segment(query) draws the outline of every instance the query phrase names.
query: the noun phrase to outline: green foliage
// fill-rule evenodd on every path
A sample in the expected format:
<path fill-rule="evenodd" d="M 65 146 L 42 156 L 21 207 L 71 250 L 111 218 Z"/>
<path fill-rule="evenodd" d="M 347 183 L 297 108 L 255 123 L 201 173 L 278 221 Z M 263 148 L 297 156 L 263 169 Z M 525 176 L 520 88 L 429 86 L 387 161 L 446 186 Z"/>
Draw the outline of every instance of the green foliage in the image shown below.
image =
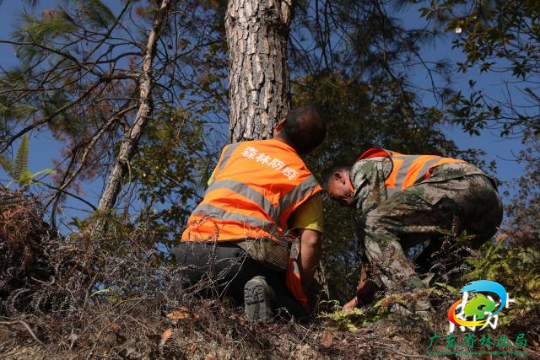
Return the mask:
<path fill-rule="evenodd" d="M 515 235 L 516 240 L 524 244 L 532 244 L 537 243 L 540 238 L 540 204 L 540 163 L 537 156 L 540 152 L 540 134 L 536 135 L 532 135 L 526 139 L 526 143 L 527 147 L 519 152 L 519 160 L 525 167 L 524 174 L 511 185 L 517 194 L 506 203 L 505 209 L 509 218 L 506 228 L 509 232 Z"/>
<path fill-rule="evenodd" d="M 336 326 L 340 329 L 352 332 L 356 331 L 360 328 L 368 326 L 370 324 L 386 318 L 389 314 L 389 308 L 382 306 L 380 301 L 368 308 L 354 308 L 350 310 L 343 310 L 337 301 L 330 301 L 329 303 L 335 310 L 331 312 L 322 312 L 319 317 L 327 321 L 332 325 Z"/>
<path fill-rule="evenodd" d="M 2 154 L 0 154 L 0 165 L 5 172 L 10 176 L 12 176 L 12 165 L 10 160 Z"/>
<path fill-rule="evenodd" d="M 131 128 L 139 103 L 139 79 L 142 69 L 142 60 L 148 37 L 159 2 L 120 1 L 120 7 L 103 0 L 73 1 L 55 1 L 46 9 L 28 9 L 14 22 L 15 30 L 10 39 L 18 43 L 14 47 L 19 60 L 18 66 L 0 70 L 0 117 L 2 121 L 0 139 L 3 145 L 22 129 L 32 128 L 35 124 L 63 144 L 54 185 L 72 193 L 83 191 L 85 182 L 106 175 L 117 152 L 120 141 Z M 226 73 L 227 62 L 223 20 L 209 3 L 176 2 L 160 35 L 152 72 L 155 83 L 151 93 L 152 120 L 141 139 L 133 162 L 129 164 L 130 185 L 135 189 L 127 202 L 140 195 L 135 211 L 127 205 L 131 216 L 140 209 L 140 219 L 149 220 L 161 231 L 165 225 L 171 231 L 168 236 L 177 235 L 200 191 L 200 185 L 210 173 L 224 139 L 226 112 Z M 58 210 L 66 196 L 65 191 L 48 204 Z M 171 113 L 170 108 L 186 109 L 186 115 L 178 116 Z M 211 139 L 206 145 L 200 138 L 208 135 Z M 156 123 L 167 118 L 167 122 L 162 126 Z"/>
<path fill-rule="evenodd" d="M 482 91 L 475 88 L 475 81 L 470 81 L 470 94 L 457 93 L 447 101 L 449 108 L 448 112 L 453 122 L 462 125 L 467 132 L 477 135 L 489 123 L 495 122 L 500 126 L 501 136 L 508 136 L 522 131 L 540 133 L 537 108 L 528 105 L 538 103 L 537 87 L 534 79 L 539 76 L 540 28 L 540 7 L 537 0 L 524 0 L 512 1 L 498 0 L 482 1 L 471 4 L 458 0 L 444 0 L 442 1 L 425 1 L 429 6 L 420 9 L 422 16 L 434 23 L 434 28 L 444 26 L 447 32 L 454 32 L 458 34 L 453 41 L 453 47 L 462 50 L 465 56 L 465 60 L 457 63 L 457 71 L 465 73 L 477 69 L 480 73 L 493 72 L 502 77 L 506 75 L 511 80 L 505 84 L 511 84 L 506 99 L 498 101 L 487 96 Z M 529 97 L 530 102 L 515 100 L 513 91 L 520 91 L 524 97 Z"/>
<path fill-rule="evenodd" d="M 342 329 L 354 332 L 359 328 L 363 328 L 377 322 L 389 319 L 392 315 L 391 308 L 396 305 L 406 305 L 419 298 L 429 296 L 433 293 L 437 293 L 437 289 L 433 288 L 430 288 L 412 293 L 392 293 L 381 296 L 372 304 L 361 308 L 356 307 L 350 310 L 343 310 L 337 301 L 330 301 L 329 304 L 333 306 L 334 311 L 321 313 L 320 317 L 328 321 L 332 324 Z"/>
<path fill-rule="evenodd" d="M 32 43 L 45 44 L 53 40 L 58 41 L 59 37 L 67 36 L 71 32 L 77 29 L 77 26 L 65 11 L 60 9 L 45 11 L 42 16 L 38 18 L 27 13 L 23 14 L 20 19 L 21 25 L 14 33 L 13 37 L 17 40 L 23 43 Z M 16 55 L 25 63 L 31 63 L 32 61 L 41 57 L 46 53 L 44 49 L 38 47 L 21 45 L 16 47 Z"/>
<path fill-rule="evenodd" d="M 0 154 L 0 165 L 7 174 L 11 177 L 11 181 L 7 185 L 8 188 L 13 182 L 17 183 L 21 187 L 28 186 L 37 183 L 33 180 L 38 176 L 44 174 L 52 174 L 55 172 L 51 169 L 45 169 L 32 174 L 28 169 L 29 155 L 29 142 L 28 135 L 24 135 L 20 145 L 17 151 L 15 160 L 12 162 L 2 154 Z"/>
<path fill-rule="evenodd" d="M 37 110 L 35 108 L 27 104 L 22 104 L 12 107 L 8 107 L 0 103 L 0 116 L 4 118 L 11 118 L 20 119 L 27 118 Z"/>
<path fill-rule="evenodd" d="M 139 221 L 147 222 L 158 231 L 168 230 L 168 235 L 162 238 L 165 243 L 168 236 L 172 240 L 172 245 L 177 240 L 190 213 L 190 208 L 195 202 L 198 197 L 199 183 L 207 179 L 212 169 L 208 162 L 215 160 L 215 156 L 202 156 L 207 150 L 205 139 L 211 137 L 211 130 L 204 127 L 202 122 L 193 114 L 180 107 L 174 108 L 163 104 L 162 110 L 157 113 L 147 126 L 145 135 L 139 148 L 139 155 L 135 157 L 132 166 L 134 178 L 139 183 L 138 197 L 144 205 L 139 217 Z"/>
<path fill-rule="evenodd" d="M 338 327 L 338 328 L 353 332 L 358 331 L 358 323 L 362 321 L 365 317 L 365 309 L 355 308 L 349 311 L 342 310 L 338 301 L 332 301 L 330 305 L 334 305 L 334 312 L 324 312 L 319 315 L 319 317 L 330 322 L 332 324 Z"/>
<path fill-rule="evenodd" d="M 416 105 L 411 108 L 405 103 L 401 93 L 397 92 L 392 81 L 386 81 L 380 78 L 363 81 L 357 78 L 347 79 L 337 74 L 325 74 L 318 76 L 311 76 L 295 79 L 293 103 L 299 106 L 310 103 L 316 104 L 322 109 L 329 124 L 327 139 L 313 154 L 307 157 L 308 167 L 316 174 L 320 174 L 326 169 L 334 164 L 353 164 L 362 152 L 373 146 L 388 148 L 405 153 L 418 154 L 448 154 L 468 158 L 476 158 L 473 152 L 459 152 L 453 142 L 449 141 L 438 127 L 440 119 L 437 114 L 417 104 L 414 93 L 407 92 L 408 101 Z M 344 301 L 350 300 L 358 280 L 359 268 L 358 255 L 359 247 L 353 211 L 339 207 L 335 202 L 324 198 L 325 218 L 325 225 L 324 262 L 332 296 Z"/>
<path fill-rule="evenodd" d="M 435 285 L 446 290 L 447 291 L 451 293 L 459 293 L 459 289 L 448 284 L 444 283 L 435 283 Z M 438 294 L 442 294 L 443 293 L 437 290 L 436 290 Z"/>
<path fill-rule="evenodd" d="M 522 315 L 521 310 L 525 309 L 529 311 L 535 309 L 540 301 L 540 274 L 538 270 L 540 267 L 540 251 L 531 246 L 525 246 L 511 242 L 510 238 L 500 240 L 495 243 L 491 242 L 484 246 L 485 255 L 480 257 L 467 259 L 467 263 L 472 267 L 472 271 L 466 274 L 464 278 L 465 281 L 470 281 L 482 279 L 495 281 L 501 283 L 516 302 L 510 308 L 510 313 L 507 322 L 513 320 L 513 315 L 520 314 Z"/>
<path fill-rule="evenodd" d="M 112 11 L 100 0 L 86 0 L 82 5 L 83 12 L 89 23 L 99 28 L 107 28 L 115 22 L 116 18 Z"/>
<path fill-rule="evenodd" d="M 18 150 L 16 154 L 15 162 L 13 163 L 12 172 L 14 179 L 20 179 L 24 174 L 28 173 L 29 149 L 29 144 L 28 135 L 23 136 L 23 137 Z"/>
<path fill-rule="evenodd" d="M 409 69 L 449 77 L 451 68 L 446 61 L 438 61 L 431 67 L 414 65 L 423 62 L 419 55 L 423 47 L 440 35 L 440 31 L 427 31 L 421 26 L 406 29 L 397 21 L 405 4 L 401 1 L 390 2 L 366 1 L 359 2 L 338 0 L 318 2 L 319 8 L 307 0 L 303 5 L 308 10 L 297 12 L 292 33 L 294 50 L 292 54 L 293 74 L 293 106 L 300 106 L 311 103 L 320 107 L 329 123 L 329 132 L 324 144 L 307 158 L 308 167 L 316 174 L 337 163 L 350 165 L 368 148 L 376 146 L 413 154 L 438 154 L 459 157 L 481 164 L 479 157 L 482 152 L 467 150 L 460 151 L 453 142 L 447 139 L 441 128 L 447 120 L 447 114 L 441 109 L 422 105 L 422 94 L 407 75 Z M 348 302 L 355 289 L 358 279 L 358 256 L 359 246 L 352 211 L 341 208 L 329 199 L 325 199 L 325 221 L 324 262 L 332 297 Z M 446 99 L 453 94 L 452 90 L 443 84 L 438 84 L 433 90 L 437 96 Z M 305 48 L 315 48 L 314 52 L 306 52 Z M 318 16 L 314 22 L 312 17 L 315 12 Z M 329 39 L 341 39 L 334 42 Z"/>

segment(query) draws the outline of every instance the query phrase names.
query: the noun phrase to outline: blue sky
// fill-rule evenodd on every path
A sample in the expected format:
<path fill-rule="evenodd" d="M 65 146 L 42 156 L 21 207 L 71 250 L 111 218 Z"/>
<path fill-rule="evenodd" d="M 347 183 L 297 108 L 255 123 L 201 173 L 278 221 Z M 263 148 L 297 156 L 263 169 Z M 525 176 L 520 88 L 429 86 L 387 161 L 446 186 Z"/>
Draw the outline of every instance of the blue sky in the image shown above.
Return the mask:
<path fill-rule="evenodd" d="M 487 163 L 493 160 L 497 161 L 498 166 L 497 177 L 503 181 L 510 182 L 521 174 L 523 170 L 522 166 L 511 160 L 522 146 L 519 140 L 502 140 L 496 132 L 485 131 L 479 136 L 470 136 L 462 132 L 459 127 L 449 126 L 444 129 L 445 134 L 451 139 L 455 141 L 459 148 L 476 148 L 486 151 L 485 159 Z M 47 131 L 37 131 L 32 134 L 30 158 L 30 170 L 34 172 L 45 168 L 52 167 L 52 158 L 60 158 L 59 153 L 61 146 Z M 498 99 L 504 98 L 505 88 L 501 85 L 502 79 L 500 74 L 481 74 L 477 71 L 472 71 L 466 74 L 457 74 L 453 76 L 454 88 L 467 90 L 469 80 L 476 80 L 477 88 L 493 98 Z M 51 8 L 58 1 L 50 0 L 42 0 L 38 9 L 33 10 L 27 6 L 24 6 L 20 0 L 5 0 L 0 7 L 0 39 L 9 39 L 18 14 L 26 8 L 27 11 L 40 11 L 39 8 Z M 437 41 L 432 47 L 423 50 L 421 54 L 427 61 L 436 61 L 442 58 L 448 60 L 454 64 L 464 58 L 459 50 L 452 50 L 451 39 L 457 34 L 450 34 L 449 38 Z M 18 64 L 11 45 L 0 44 L 0 63 L 5 69 Z M 85 199 L 96 205 L 101 191 L 102 182 L 100 179 L 84 187 Z M 71 199 L 67 202 L 66 213 L 67 220 L 72 216 L 76 215 L 80 217 L 84 213 L 76 210 L 78 208 L 88 209 L 87 206 L 76 200 Z M 414 9 L 409 9 L 404 14 L 404 24 L 415 24 L 419 21 L 425 22 Z M 429 79 L 426 72 L 419 72 L 413 75 L 415 82 L 424 83 L 429 87 Z M 105 1 L 114 11 L 118 6 L 120 1 L 114 0 Z M 432 104 L 433 100 L 426 91 L 422 98 L 426 104 Z M 0 182 L 4 184 L 7 177 L 0 169 Z M 519 95 L 516 90 L 516 101 L 520 100 Z M 503 185 L 502 190 L 506 190 L 509 186 Z"/>

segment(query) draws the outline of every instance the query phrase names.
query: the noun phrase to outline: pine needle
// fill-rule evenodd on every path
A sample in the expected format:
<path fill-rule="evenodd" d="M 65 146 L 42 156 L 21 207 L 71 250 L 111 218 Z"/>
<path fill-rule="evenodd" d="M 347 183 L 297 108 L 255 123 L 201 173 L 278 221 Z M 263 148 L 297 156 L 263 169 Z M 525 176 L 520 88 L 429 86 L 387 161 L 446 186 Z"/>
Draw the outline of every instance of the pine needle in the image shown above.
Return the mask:
<path fill-rule="evenodd" d="M 21 143 L 17 152 L 15 160 L 12 166 L 12 178 L 17 181 L 25 174 L 28 172 L 29 150 L 29 142 L 28 135 L 24 135 Z"/>

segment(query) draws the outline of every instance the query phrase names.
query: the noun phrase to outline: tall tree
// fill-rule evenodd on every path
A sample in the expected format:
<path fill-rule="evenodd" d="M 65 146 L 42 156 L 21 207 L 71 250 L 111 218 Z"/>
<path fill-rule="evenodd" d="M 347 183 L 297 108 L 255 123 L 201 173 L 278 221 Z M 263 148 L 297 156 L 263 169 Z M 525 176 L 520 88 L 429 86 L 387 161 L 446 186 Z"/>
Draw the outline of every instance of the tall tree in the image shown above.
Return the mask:
<path fill-rule="evenodd" d="M 266 139 L 271 137 L 274 126 L 288 111 L 290 107 L 290 83 L 287 56 L 287 45 L 289 38 L 289 27 L 292 20 L 295 0 L 231 0 L 228 4 L 225 23 L 229 53 L 229 116 L 230 122 L 229 129 L 231 142 L 258 139 Z"/>
<path fill-rule="evenodd" d="M 118 194 L 121 189 L 121 182 L 128 169 L 129 163 L 132 159 L 133 155 L 143 131 L 151 115 L 151 92 L 153 89 L 155 81 L 153 77 L 154 68 L 153 63 L 156 52 L 160 34 L 167 21 L 168 13 L 176 0 L 163 0 L 160 6 L 157 10 L 144 52 L 142 68 L 138 78 L 138 98 L 139 103 L 134 122 L 124 136 L 120 145 L 119 153 L 109 175 L 98 206 L 98 210 L 102 212 L 107 212 L 113 209 L 117 199 Z M 105 222 L 101 220 L 97 225 L 96 230 L 103 230 Z"/>

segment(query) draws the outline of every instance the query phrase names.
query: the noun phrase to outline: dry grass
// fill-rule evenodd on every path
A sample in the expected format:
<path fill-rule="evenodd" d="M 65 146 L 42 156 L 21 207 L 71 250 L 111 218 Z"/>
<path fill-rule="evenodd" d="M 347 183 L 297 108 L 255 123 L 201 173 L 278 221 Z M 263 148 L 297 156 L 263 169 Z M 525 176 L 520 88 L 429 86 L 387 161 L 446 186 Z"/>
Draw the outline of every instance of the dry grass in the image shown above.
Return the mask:
<path fill-rule="evenodd" d="M 447 326 L 444 311 L 437 312 L 431 324 L 414 319 L 398 318 L 374 324 L 354 332 L 344 331 L 336 321 L 319 319 L 307 324 L 300 324 L 283 318 L 271 324 L 251 324 L 244 320 L 239 309 L 225 302 L 203 299 L 196 294 L 200 288 L 181 289 L 182 270 L 169 263 L 154 246 L 157 235 L 147 229 L 134 227 L 115 232 L 107 238 L 93 239 L 85 232 L 75 233 L 66 239 L 51 232 L 39 217 L 39 204 L 21 194 L 2 191 L 0 195 L 0 359 L 7 359 L 323 359 L 398 359 L 425 358 L 430 336 L 435 332 L 443 334 Z M 447 304 L 440 300 L 441 308 L 448 309 Z"/>

